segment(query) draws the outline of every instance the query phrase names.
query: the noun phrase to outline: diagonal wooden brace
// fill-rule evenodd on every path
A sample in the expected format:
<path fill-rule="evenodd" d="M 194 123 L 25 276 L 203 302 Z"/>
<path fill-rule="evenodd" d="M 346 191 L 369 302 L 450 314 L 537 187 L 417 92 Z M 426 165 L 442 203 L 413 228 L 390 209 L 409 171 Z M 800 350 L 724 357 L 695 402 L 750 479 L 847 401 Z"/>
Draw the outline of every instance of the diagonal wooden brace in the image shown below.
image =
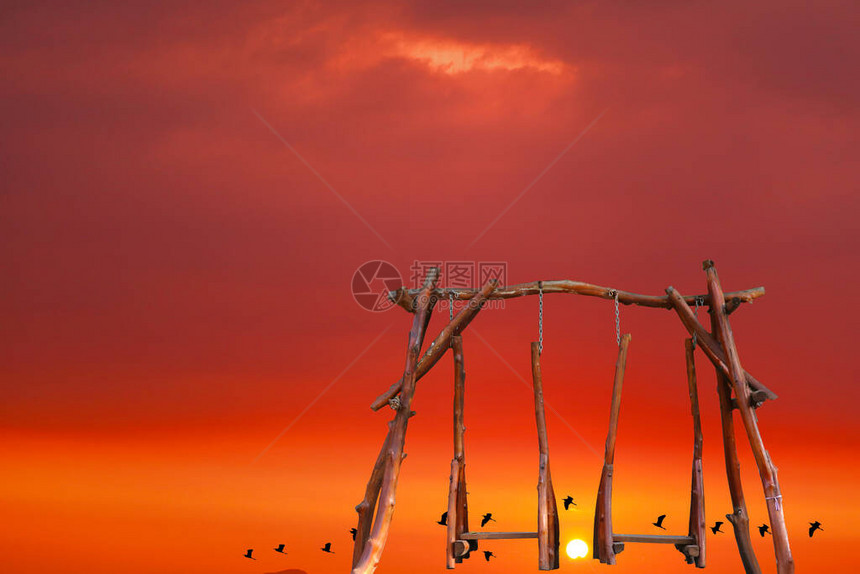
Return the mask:
<path fill-rule="evenodd" d="M 671 286 L 666 289 L 667 295 L 682 323 L 691 335 L 696 337 L 699 344 L 706 355 L 727 377 L 730 373 L 726 354 L 714 337 L 700 324 L 692 310 L 681 295 Z M 776 394 L 761 383 L 750 374 L 744 370 L 745 378 L 750 387 L 762 393 L 756 396 L 762 399 L 768 399 L 773 400 L 777 398 Z"/>
<path fill-rule="evenodd" d="M 430 345 L 418 363 L 416 371 L 416 381 L 421 379 L 439 360 L 443 356 L 450 346 L 450 342 L 452 337 L 461 333 L 483 307 L 487 297 L 496 289 L 498 282 L 494 279 L 489 281 L 475 297 L 471 299 L 465 308 L 461 310 L 447 326 L 442 329 L 437 337 Z M 372 410 L 377 411 L 388 404 L 390 400 L 399 394 L 403 385 L 403 377 L 385 392 L 375 399 L 371 405 Z"/>

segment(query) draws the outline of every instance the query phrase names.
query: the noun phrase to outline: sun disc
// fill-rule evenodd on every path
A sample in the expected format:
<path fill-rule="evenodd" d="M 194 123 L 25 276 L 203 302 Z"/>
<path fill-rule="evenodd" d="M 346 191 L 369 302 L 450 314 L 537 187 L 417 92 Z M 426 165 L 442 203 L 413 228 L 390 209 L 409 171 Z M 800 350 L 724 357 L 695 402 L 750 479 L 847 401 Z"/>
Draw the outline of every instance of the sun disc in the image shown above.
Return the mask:
<path fill-rule="evenodd" d="M 578 539 L 574 539 L 569 542 L 566 547 L 566 552 L 570 558 L 575 559 L 587 556 L 588 552 L 588 546 L 585 541 Z"/>

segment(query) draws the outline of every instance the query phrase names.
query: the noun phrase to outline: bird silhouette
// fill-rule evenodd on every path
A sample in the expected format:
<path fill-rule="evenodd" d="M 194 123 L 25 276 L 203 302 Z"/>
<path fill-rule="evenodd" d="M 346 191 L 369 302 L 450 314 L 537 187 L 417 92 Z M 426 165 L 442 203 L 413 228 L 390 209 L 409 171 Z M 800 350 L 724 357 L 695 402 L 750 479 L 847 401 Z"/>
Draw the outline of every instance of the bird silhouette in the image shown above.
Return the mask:
<path fill-rule="evenodd" d="M 331 542 L 327 542 L 322 548 L 321 550 L 324 552 L 330 553 L 334 553 L 331 549 Z"/>
<path fill-rule="evenodd" d="M 252 556 L 253 550 L 254 549 L 248 549 L 244 557 L 254 560 L 256 560 L 257 559 Z"/>
<path fill-rule="evenodd" d="M 817 521 L 814 522 L 808 524 L 810 524 L 809 533 L 809 537 L 812 537 L 814 532 L 818 530 L 824 531 L 821 527 L 821 523 Z"/>
<path fill-rule="evenodd" d="M 288 553 L 284 552 L 285 544 L 279 544 L 278 547 L 274 548 L 275 551 L 281 553 L 286 554 Z"/>
<path fill-rule="evenodd" d="M 710 527 L 710 528 L 714 534 L 720 533 L 724 533 L 723 532 L 720 528 L 723 523 L 724 522 L 718 521 L 716 522 L 715 522 L 714 526 Z"/>
<path fill-rule="evenodd" d="M 567 497 L 563 499 L 563 502 L 565 510 L 568 510 L 571 505 L 576 506 L 578 506 L 577 505 L 573 500 L 572 496 L 568 495 Z"/>
<path fill-rule="evenodd" d="M 652 523 L 655 526 L 664 530 L 666 530 L 667 529 L 661 525 L 666 517 L 665 513 L 664 515 L 659 515 L 656 522 Z"/>
<path fill-rule="evenodd" d="M 481 526 L 483 527 L 490 521 L 494 521 L 496 520 L 492 518 L 492 513 L 487 513 L 482 516 Z"/>
<path fill-rule="evenodd" d="M 758 527 L 761 536 L 764 537 L 765 533 L 766 533 L 770 534 L 769 527 L 768 525 L 763 523 L 762 525 Z"/>
<path fill-rule="evenodd" d="M 495 557 L 495 555 L 490 551 L 483 551 L 484 556 L 486 561 L 488 561 L 489 562 L 491 557 Z"/>
<path fill-rule="evenodd" d="M 436 523 L 445 526 L 447 525 L 447 517 L 448 513 L 447 511 L 442 514 L 440 520 Z"/>
<path fill-rule="evenodd" d="M 352 540 L 355 541 L 357 532 L 357 529 L 355 528 L 351 528 L 350 531 L 351 537 L 352 535 Z"/>

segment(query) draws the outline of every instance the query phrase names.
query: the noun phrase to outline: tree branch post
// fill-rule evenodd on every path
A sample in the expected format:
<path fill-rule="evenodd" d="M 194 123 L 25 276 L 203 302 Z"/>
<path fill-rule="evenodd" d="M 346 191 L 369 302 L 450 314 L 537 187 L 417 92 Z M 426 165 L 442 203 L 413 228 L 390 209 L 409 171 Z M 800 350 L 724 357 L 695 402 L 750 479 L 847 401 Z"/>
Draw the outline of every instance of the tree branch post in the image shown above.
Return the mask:
<path fill-rule="evenodd" d="M 689 535 L 695 539 L 698 550 L 697 557 L 686 555 L 688 563 L 695 562 L 696 568 L 704 568 L 706 564 L 706 531 L 702 458 L 703 439 L 700 414 L 694 351 L 694 344 L 692 339 L 685 339 L 685 350 L 688 387 L 691 406 L 691 412 L 693 420 L 694 440 L 689 528 Z"/>
<path fill-rule="evenodd" d="M 531 354 L 536 423 L 538 435 L 539 451 L 538 512 L 538 523 L 537 530 L 539 550 L 539 570 L 553 570 L 559 568 L 559 527 L 557 507 L 552 481 L 549 461 L 548 442 L 542 384 L 542 377 L 540 359 L 540 344 L 536 342 L 531 342 Z"/>
<path fill-rule="evenodd" d="M 451 464 L 451 471 L 448 501 L 446 563 L 447 569 L 453 569 L 456 563 L 462 562 L 463 556 L 459 556 L 455 549 L 455 543 L 468 528 L 468 514 L 466 494 L 464 438 L 465 431 L 464 418 L 465 370 L 463 356 L 462 338 L 458 335 L 451 338 L 451 344 L 454 363 L 454 385 L 453 418 L 454 454 Z"/>
<path fill-rule="evenodd" d="M 765 448 L 757 423 L 756 414 L 749 402 L 749 390 L 745 373 L 741 365 L 731 328 L 725 308 L 725 299 L 713 261 L 707 260 L 703 265 L 707 275 L 710 300 L 710 309 L 716 319 L 716 335 L 725 352 L 729 368 L 730 380 L 737 398 L 737 405 L 759 472 L 762 483 L 770 521 L 778 574 L 793 574 L 794 568 L 783 512 L 783 503 L 777 476 L 777 470 Z"/>
<path fill-rule="evenodd" d="M 721 369 L 715 366 L 720 409 L 722 433 L 727 479 L 734 512 L 725 516 L 732 526 L 740 557 L 746 574 L 761 574 L 761 570 L 755 555 L 750 537 L 748 513 L 743 490 L 735 436 L 732 401 L 731 397 L 732 389 L 728 378 Z M 711 312 L 710 317 L 712 332 L 716 332 L 716 316 Z"/>
<path fill-rule="evenodd" d="M 605 447 L 605 456 L 597 498 L 594 523 L 593 558 L 605 564 L 615 564 L 616 549 L 613 538 L 612 513 L 611 507 L 613 468 L 622 389 L 628 349 L 631 338 L 631 334 L 624 334 L 621 338 L 615 372 L 610 413 L 609 429 Z"/>
<path fill-rule="evenodd" d="M 384 471 L 378 497 L 378 506 L 369 537 L 364 541 L 363 548 L 352 570 L 352 574 L 372 574 L 376 568 L 387 540 L 395 504 L 395 496 L 401 463 L 404 457 L 405 438 L 408 421 L 411 416 L 411 405 L 415 388 L 417 363 L 429 318 L 436 301 L 432 291 L 438 278 L 438 269 L 434 268 L 430 271 L 418 300 L 412 328 L 409 334 L 400 405 L 390 426 L 383 457 Z"/>

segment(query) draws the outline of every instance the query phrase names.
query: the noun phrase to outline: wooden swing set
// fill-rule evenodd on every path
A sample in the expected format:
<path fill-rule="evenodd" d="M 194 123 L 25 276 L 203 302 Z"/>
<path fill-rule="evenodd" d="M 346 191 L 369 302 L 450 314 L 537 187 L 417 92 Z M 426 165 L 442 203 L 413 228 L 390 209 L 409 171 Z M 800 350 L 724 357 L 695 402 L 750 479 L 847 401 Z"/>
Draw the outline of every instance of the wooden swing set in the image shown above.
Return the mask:
<path fill-rule="evenodd" d="M 477 549 L 480 540 L 537 538 L 540 571 L 559 568 L 559 520 L 550 469 L 540 361 L 543 344 L 543 295 L 550 293 L 576 294 L 614 300 L 618 349 L 610 412 L 610 420 L 594 518 L 593 558 L 612 565 L 627 542 L 673 544 L 691 565 L 706 567 L 704 497 L 702 473 L 702 439 L 694 354 L 698 347 L 716 369 L 727 479 L 734 511 L 725 516 L 731 524 L 746 574 L 761 574 L 752 546 L 734 431 L 734 410 L 738 411 L 760 474 L 770 521 L 778 574 L 792 574 L 794 569 L 784 517 L 782 499 L 776 471 L 758 429 L 756 409 L 778 396 L 741 367 L 728 316 L 742 305 L 764 295 L 763 287 L 724 294 L 713 261 L 707 260 L 702 264 L 707 276 L 707 295 L 683 296 L 671 286 L 666 289 L 667 296 L 647 296 L 570 280 L 532 282 L 503 288 L 492 279 L 481 290 L 436 288 L 439 270 L 431 269 L 421 289 L 400 288 L 388 296 L 415 317 L 409 334 L 404 375 L 370 405 L 375 412 L 387 405 L 396 411 L 366 487 L 364 499 L 356 507 L 358 517 L 351 574 L 370 574 L 377 568 L 386 542 L 394 511 L 397 483 L 404 454 L 405 438 L 416 384 L 451 347 L 454 363 L 454 394 L 453 413 L 454 447 L 448 495 L 446 565 L 450 570 Z M 490 299 L 508 299 L 531 295 L 539 295 L 539 342 L 531 342 L 531 360 L 539 454 L 537 531 L 519 532 L 469 531 L 464 445 L 464 408 L 465 372 L 461 334 Z M 617 534 L 612 529 L 612 476 L 623 379 L 631 335 L 620 332 L 619 304 L 674 310 L 691 337 L 684 342 L 694 436 L 689 527 L 686 535 Z M 421 350 L 434 305 L 441 299 L 449 300 L 449 322 L 421 355 Z M 702 305 L 709 308 L 711 332 L 698 322 L 697 311 Z M 454 300 L 468 303 L 454 316 Z"/>

